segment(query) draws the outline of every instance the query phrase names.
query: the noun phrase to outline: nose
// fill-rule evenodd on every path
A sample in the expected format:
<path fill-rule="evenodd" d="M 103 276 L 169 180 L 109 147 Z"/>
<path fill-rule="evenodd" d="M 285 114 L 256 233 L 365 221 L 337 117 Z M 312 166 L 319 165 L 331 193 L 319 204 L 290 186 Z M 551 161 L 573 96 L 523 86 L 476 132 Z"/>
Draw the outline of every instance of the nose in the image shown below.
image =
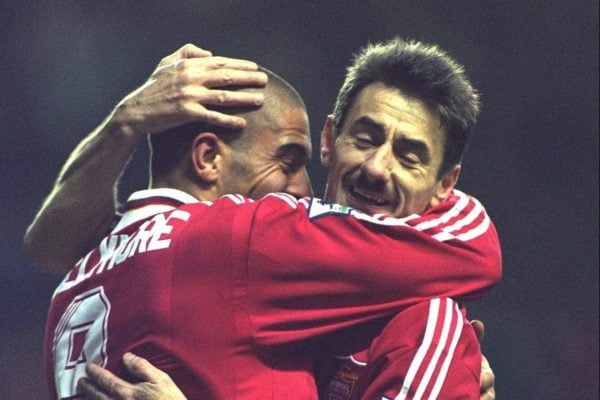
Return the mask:
<path fill-rule="evenodd" d="M 298 198 L 312 196 L 313 192 L 309 176 L 307 171 L 305 167 L 304 167 L 288 175 L 288 179 L 287 186 L 285 191 L 290 194 Z"/>
<path fill-rule="evenodd" d="M 392 164 L 394 160 L 393 152 L 390 145 L 384 143 L 370 154 L 361 167 L 362 172 L 372 181 L 377 182 L 388 182 L 391 178 Z"/>

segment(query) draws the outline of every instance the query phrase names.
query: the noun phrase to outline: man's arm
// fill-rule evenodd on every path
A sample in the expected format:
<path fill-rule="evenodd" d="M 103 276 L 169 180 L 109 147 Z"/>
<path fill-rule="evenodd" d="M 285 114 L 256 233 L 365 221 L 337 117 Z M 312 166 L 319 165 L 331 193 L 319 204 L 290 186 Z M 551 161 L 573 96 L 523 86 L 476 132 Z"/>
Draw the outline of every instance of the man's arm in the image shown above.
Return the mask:
<path fill-rule="evenodd" d="M 366 370 L 358 385 L 358 392 L 352 398 L 371 399 L 411 399 L 415 398 L 480 399 L 480 393 L 482 358 L 479 342 L 472 325 L 465 319 L 464 310 L 453 300 L 446 298 L 437 298 L 410 307 L 402 311 L 391 320 L 376 339 L 370 345 Z"/>
<path fill-rule="evenodd" d="M 246 219 L 251 225 L 248 252 L 245 263 L 253 315 L 253 332 L 261 345 L 269 346 L 307 339 L 360 325 L 395 314 L 404 308 L 435 297 L 448 297 L 463 300 L 479 298 L 500 280 L 501 272 L 501 257 L 497 234 L 485 211 L 473 198 L 457 192 L 452 199 L 420 216 L 412 216 L 405 219 L 378 219 L 338 206 L 325 205 L 317 199 L 295 201 L 289 196 L 273 194 L 259 200 L 251 219 Z M 199 232 L 205 237 L 214 232 L 215 236 L 206 243 L 218 246 L 222 227 L 211 227 Z M 236 243 L 240 243 L 248 227 L 238 224 L 233 238 Z M 191 220 L 189 224 L 201 224 L 202 219 Z"/>
<path fill-rule="evenodd" d="M 123 99 L 105 120 L 76 147 L 62 168 L 57 180 L 24 236 L 24 250 L 29 257 L 50 272 L 65 272 L 104 236 L 113 218 L 116 207 L 116 183 L 127 162 L 145 134 L 159 133 L 180 125 L 195 121 L 206 121 L 226 127 L 240 128 L 245 125 L 244 119 L 208 109 L 205 105 L 233 106 L 262 104 L 262 94 L 240 92 L 221 89 L 228 86 L 247 85 L 264 85 L 268 79 L 265 74 L 257 71 L 257 65 L 250 61 L 213 56 L 207 51 L 193 45 L 188 44 L 163 59 L 146 82 Z"/>

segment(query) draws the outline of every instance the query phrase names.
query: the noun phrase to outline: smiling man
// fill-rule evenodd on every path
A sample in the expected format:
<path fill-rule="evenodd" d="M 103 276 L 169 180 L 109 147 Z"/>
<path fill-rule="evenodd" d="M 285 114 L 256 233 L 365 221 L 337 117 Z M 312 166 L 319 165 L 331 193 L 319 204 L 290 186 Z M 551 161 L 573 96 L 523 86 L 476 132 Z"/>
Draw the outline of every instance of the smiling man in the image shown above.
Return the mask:
<path fill-rule="evenodd" d="M 478 342 L 461 306 L 454 301 L 476 298 L 498 281 L 500 272 L 499 243 L 493 226 L 478 201 L 453 189 L 459 174 L 461 157 L 477 112 L 477 96 L 457 66 L 437 48 L 399 41 L 368 47 L 356 60 L 339 95 L 333 117 L 328 118 L 322 134 L 321 157 L 329 172 L 325 199 L 299 199 L 283 194 L 270 195 L 254 202 L 237 195 L 214 199 L 230 190 L 261 193 L 253 188 L 264 185 L 263 176 L 288 178 L 297 173 L 300 188 L 309 191 L 303 171 L 308 146 L 303 144 L 303 118 L 291 116 L 272 131 L 284 138 L 275 152 L 277 175 L 262 161 L 245 150 L 270 148 L 256 138 L 228 140 L 211 132 L 195 132 L 182 156 L 174 159 L 168 150 L 161 159 L 175 161 L 169 169 L 153 164 L 153 189 L 130 196 L 125 215 L 99 247 L 86 255 L 67 276 L 53 297 L 47 336 L 49 371 L 62 396 L 75 395 L 77 379 L 83 375 L 83 360 L 91 360 L 119 373 L 126 373 L 118 358 L 128 350 L 144 355 L 171 374 L 189 398 L 316 398 L 315 363 L 335 345 L 336 353 L 357 355 L 344 360 L 322 395 L 332 398 L 340 395 L 341 378 L 348 369 L 365 378 L 345 391 L 345 398 L 411 398 L 425 393 L 431 396 L 478 398 L 480 355 Z M 86 322 L 107 321 L 106 328 L 78 342 L 82 351 L 73 353 L 66 340 Z M 91 315 L 79 306 L 89 298 L 96 299 Z M 96 337 L 105 337 L 106 351 L 95 349 Z M 142 295 L 149 300 L 143 304 L 136 300 Z M 244 178 L 232 182 L 233 172 Z M 104 268 L 107 257 L 115 261 Z M 353 209 L 331 203 L 349 204 Z"/>
<path fill-rule="evenodd" d="M 324 130 L 322 143 L 325 163 L 330 169 L 325 198 L 334 198 L 339 202 L 372 214 L 382 214 L 400 217 L 422 212 L 429 207 L 437 205 L 446 198 L 456 183 L 460 167 L 452 162 L 450 171 L 443 170 L 444 141 L 446 134 L 438 118 L 422 100 L 411 98 L 398 89 L 376 82 L 365 87 L 356 98 L 340 126 L 334 128 L 329 121 Z M 337 136 L 333 130 L 340 131 Z"/>

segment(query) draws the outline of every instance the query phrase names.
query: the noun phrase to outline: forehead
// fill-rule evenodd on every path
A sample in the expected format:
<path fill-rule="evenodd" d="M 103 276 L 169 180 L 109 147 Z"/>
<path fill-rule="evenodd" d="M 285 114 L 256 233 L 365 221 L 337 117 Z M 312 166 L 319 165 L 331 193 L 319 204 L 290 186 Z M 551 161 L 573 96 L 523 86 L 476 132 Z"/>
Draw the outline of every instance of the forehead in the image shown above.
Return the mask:
<path fill-rule="evenodd" d="M 374 122 L 373 127 L 379 126 L 388 135 L 392 135 L 398 139 L 404 138 L 418 140 L 432 146 L 437 147 L 443 143 L 445 134 L 444 130 L 441 126 L 439 117 L 424 101 L 405 95 L 399 89 L 388 86 L 380 82 L 376 82 L 367 86 L 359 92 L 348 112 L 342 127 L 342 133 L 366 122 Z"/>
<path fill-rule="evenodd" d="M 282 146 L 294 145 L 303 147 L 308 157 L 312 151 L 308 117 L 306 110 L 301 107 L 293 107 L 280 111 L 268 117 L 263 126 L 259 127 L 256 132 L 251 133 L 251 142 L 256 151 L 263 151 L 268 152 Z"/>

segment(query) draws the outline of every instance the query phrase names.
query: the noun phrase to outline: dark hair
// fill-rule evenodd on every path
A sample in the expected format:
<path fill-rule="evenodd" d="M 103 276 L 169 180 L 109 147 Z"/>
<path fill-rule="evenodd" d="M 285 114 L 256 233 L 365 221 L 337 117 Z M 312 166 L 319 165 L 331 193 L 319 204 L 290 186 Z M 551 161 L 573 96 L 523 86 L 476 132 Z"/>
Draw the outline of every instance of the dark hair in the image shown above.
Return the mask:
<path fill-rule="evenodd" d="M 438 179 L 455 165 L 460 163 L 479 112 L 479 96 L 466 77 L 463 67 L 435 45 L 429 45 L 414 41 L 405 41 L 399 38 L 382 43 L 370 44 L 361 50 L 355 57 L 352 65 L 348 67 L 344 83 L 338 94 L 334 108 L 334 124 L 336 135 L 340 132 L 345 118 L 354 100 L 362 89 L 371 84 L 377 82 L 400 89 L 404 94 L 424 101 L 439 115 L 442 127 L 447 131 L 442 164 L 438 172 Z"/>
<path fill-rule="evenodd" d="M 151 173 L 153 177 L 164 176 L 180 165 L 182 158 L 191 149 L 191 145 L 196 136 L 200 133 L 209 131 L 216 134 L 225 142 L 233 146 L 244 148 L 243 142 L 247 137 L 251 137 L 253 132 L 270 126 L 272 120 L 280 114 L 281 107 L 298 107 L 305 108 L 303 101 L 295 89 L 282 78 L 273 72 L 263 67 L 259 67 L 259 70 L 267 74 L 269 79 L 267 84 L 264 88 L 250 87 L 229 87 L 228 90 L 259 91 L 264 92 L 265 100 L 262 106 L 234 107 L 223 107 L 213 106 L 208 108 L 224 113 L 244 117 L 247 123 L 243 130 L 228 129 L 205 122 L 195 122 L 172 128 L 162 133 L 150 135 L 149 141 L 151 150 Z"/>

